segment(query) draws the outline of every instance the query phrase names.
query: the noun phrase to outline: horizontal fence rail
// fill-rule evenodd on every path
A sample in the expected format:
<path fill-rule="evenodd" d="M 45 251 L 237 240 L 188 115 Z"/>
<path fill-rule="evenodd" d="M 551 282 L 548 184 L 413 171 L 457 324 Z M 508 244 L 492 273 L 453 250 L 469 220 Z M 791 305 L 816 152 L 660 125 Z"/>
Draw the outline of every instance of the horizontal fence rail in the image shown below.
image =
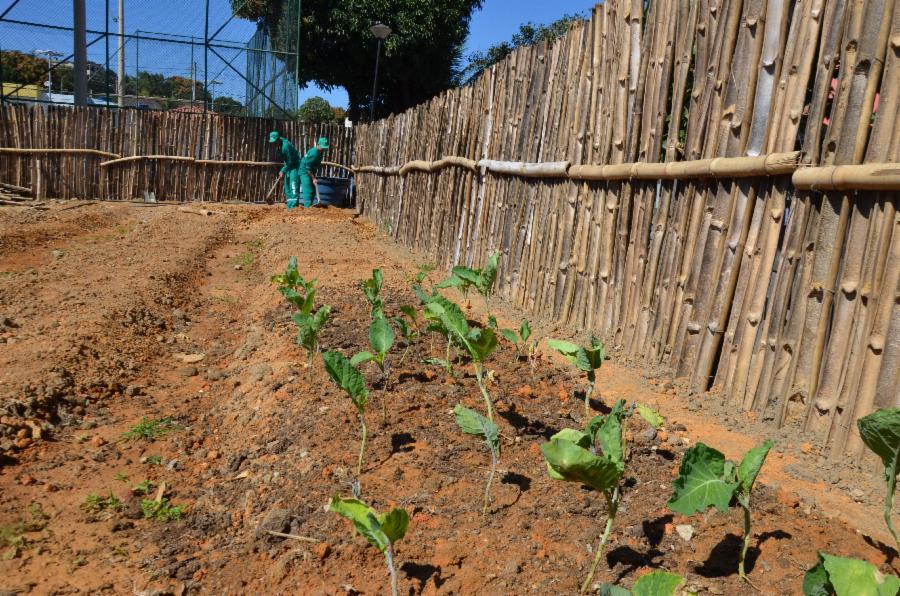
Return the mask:
<path fill-rule="evenodd" d="M 282 120 L 230 117 L 209 113 L 201 114 L 48 106 L 7 105 L 0 107 L 0 181 L 30 189 L 34 198 L 85 198 L 111 200 L 143 200 L 146 192 L 153 192 L 157 200 L 188 201 L 216 201 L 231 200 L 261 202 L 275 182 L 280 168 L 276 145 L 268 143 L 268 132 L 277 130 L 303 152 L 322 136 L 329 138 L 328 162 L 320 171 L 321 176 L 347 176 L 345 164 L 353 163 L 354 130 L 334 124 L 314 125 Z"/>
<path fill-rule="evenodd" d="M 355 168 L 360 209 L 403 244 L 424 251 L 442 265 L 482 263 L 493 250 L 502 252 L 499 292 L 527 312 L 605 337 L 633 359 L 667 366 L 707 399 L 756 413 L 758 420 L 798 430 L 836 457 L 862 455 L 854 421 L 876 408 L 900 405 L 900 305 L 900 234 L 896 194 L 900 143 L 900 5 L 892 2 L 748 0 L 647 2 L 608 0 L 560 40 L 519 49 L 468 86 L 446 92 L 411 110 L 359 128 L 356 139 Z"/>

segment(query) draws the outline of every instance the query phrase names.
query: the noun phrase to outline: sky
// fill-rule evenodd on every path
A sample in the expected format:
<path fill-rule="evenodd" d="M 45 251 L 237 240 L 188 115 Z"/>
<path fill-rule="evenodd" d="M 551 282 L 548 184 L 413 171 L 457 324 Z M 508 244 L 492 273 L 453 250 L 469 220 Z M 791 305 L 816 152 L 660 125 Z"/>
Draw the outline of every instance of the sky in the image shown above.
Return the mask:
<path fill-rule="evenodd" d="M 197 78 L 203 80 L 202 45 L 191 50 L 190 36 L 204 37 L 204 0 L 125 0 L 125 30 L 128 35 L 141 30 L 141 35 L 164 38 L 151 32 L 175 33 L 183 37 L 170 37 L 187 43 L 177 43 L 128 39 L 125 48 L 125 71 L 133 75 L 138 69 L 190 77 L 192 61 L 196 63 Z M 464 55 L 483 50 L 496 43 L 509 40 L 522 24 L 530 21 L 538 24 L 551 22 L 565 14 L 584 13 L 594 5 L 595 0 L 484 0 L 483 7 L 474 13 L 470 25 L 470 34 L 465 46 Z M 54 50 L 68 55 L 72 52 L 70 31 L 44 29 L 0 21 L 0 51 L 13 49 L 28 52 L 39 50 Z M 72 20 L 72 0 L 20 0 L 4 18 L 70 27 Z M 211 54 L 207 66 L 208 80 L 221 82 L 214 87 L 215 95 L 232 95 L 241 99 L 245 96 L 246 85 L 238 74 L 227 65 L 227 61 L 233 60 L 238 70 L 244 71 L 246 57 L 241 52 L 219 48 L 222 58 Z M 230 9 L 229 0 L 210 0 L 210 32 L 224 25 L 217 39 L 244 44 L 255 32 L 255 23 L 237 19 L 226 22 Z M 116 32 L 116 0 L 86 0 L 88 29 Z M 343 89 L 326 91 L 310 86 L 300 91 L 300 102 L 315 95 L 325 97 L 332 105 L 346 106 L 347 96 Z M 105 62 L 105 40 L 101 40 L 88 48 L 88 59 L 100 63 Z M 14 0 L 0 0 L 0 14 L 13 4 Z M 111 55 L 116 52 L 116 36 L 109 38 Z M 101 36 L 88 34 L 88 43 Z M 111 18 L 106 20 L 108 3 Z M 110 66 L 115 70 L 115 55 Z"/>

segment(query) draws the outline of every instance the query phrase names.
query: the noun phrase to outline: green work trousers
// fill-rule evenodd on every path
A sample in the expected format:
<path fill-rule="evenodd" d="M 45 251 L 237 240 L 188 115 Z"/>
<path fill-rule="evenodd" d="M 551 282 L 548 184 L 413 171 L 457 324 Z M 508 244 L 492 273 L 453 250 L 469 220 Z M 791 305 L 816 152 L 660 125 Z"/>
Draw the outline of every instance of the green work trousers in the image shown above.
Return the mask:
<path fill-rule="evenodd" d="M 296 207 L 298 204 L 298 191 L 299 189 L 298 180 L 300 173 L 298 169 L 289 169 L 284 174 L 284 191 L 286 199 L 287 207 L 289 209 Z"/>
<path fill-rule="evenodd" d="M 310 207 L 312 204 L 315 197 L 315 188 L 309 170 L 301 170 L 300 175 L 300 185 L 301 197 L 305 208 L 306 207 Z"/>

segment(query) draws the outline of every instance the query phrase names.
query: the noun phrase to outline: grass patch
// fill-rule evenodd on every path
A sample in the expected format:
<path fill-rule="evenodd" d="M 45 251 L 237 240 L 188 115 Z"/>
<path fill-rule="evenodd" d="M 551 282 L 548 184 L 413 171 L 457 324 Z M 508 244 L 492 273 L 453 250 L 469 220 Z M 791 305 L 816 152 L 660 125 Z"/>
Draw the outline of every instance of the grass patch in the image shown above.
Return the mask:
<path fill-rule="evenodd" d="M 133 492 L 140 495 L 146 495 L 150 493 L 157 485 L 156 483 L 148 479 L 146 479 L 141 482 L 132 488 Z"/>
<path fill-rule="evenodd" d="M 147 456 L 144 459 L 144 463 L 148 465 L 152 465 L 161 466 L 163 465 L 163 461 L 162 456 L 158 454 Z"/>
<path fill-rule="evenodd" d="M 180 519 L 185 511 L 185 505 L 172 505 L 166 497 L 158 501 L 144 498 L 141 502 L 141 508 L 145 519 L 149 519 L 166 522 Z"/>
<path fill-rule="evenodd" d="M 110 493 L 104 497 L 91 493 L 86 498 L 81 507 L 86 511 L 92 513 L 97 513 L 108 510 L 113 511 L 122 509 L 124 505 L 119 499 Z"/>
<path fill-rule="evenodd" d="M 152 419 L 145 417 L 138 423 L 120 437 L 125 441 L 132 441 L 143 440 L 148 442 L 152 442 L 171 431 L 179 429 L 170 418 L 156 419 Z"/>

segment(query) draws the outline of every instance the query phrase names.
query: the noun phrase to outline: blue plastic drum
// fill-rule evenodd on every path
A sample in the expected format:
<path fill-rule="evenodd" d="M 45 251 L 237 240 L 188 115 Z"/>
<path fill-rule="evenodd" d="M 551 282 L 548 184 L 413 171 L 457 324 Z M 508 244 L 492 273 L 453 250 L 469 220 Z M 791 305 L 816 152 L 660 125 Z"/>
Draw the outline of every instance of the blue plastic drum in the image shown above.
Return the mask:
<path fill-rule="evenodd" d="M 317 177 L 320 204 L 324 206 L 342 207 L 348 207 L 350 204 L 350 198 L 351 180 L 347 178 L 323 177 Z"/>

